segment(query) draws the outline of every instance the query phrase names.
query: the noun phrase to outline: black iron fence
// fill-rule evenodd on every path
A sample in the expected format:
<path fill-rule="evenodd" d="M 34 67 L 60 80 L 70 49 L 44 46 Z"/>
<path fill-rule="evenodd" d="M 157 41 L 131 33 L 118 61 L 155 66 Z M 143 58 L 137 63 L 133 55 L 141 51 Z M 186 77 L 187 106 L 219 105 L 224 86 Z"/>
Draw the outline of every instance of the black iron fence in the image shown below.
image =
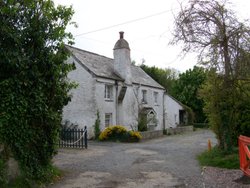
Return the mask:
<path fill-rule="evenodd" d="M 61 130 L 59 142 L 59 147 L 62 148 L 86 148 L 86 150 L 88 146 L 87 139 L 87 128 L 85 125 L 84 129 L 76 129 L 64 128 Z"/>

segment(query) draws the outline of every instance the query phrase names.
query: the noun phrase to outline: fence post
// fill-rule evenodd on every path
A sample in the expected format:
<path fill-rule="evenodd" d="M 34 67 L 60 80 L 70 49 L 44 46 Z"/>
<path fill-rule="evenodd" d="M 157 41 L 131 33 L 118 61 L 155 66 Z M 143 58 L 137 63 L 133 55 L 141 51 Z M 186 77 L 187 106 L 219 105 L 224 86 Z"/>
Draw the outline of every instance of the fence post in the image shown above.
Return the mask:
<path fill-rule="evenodd" d="M 80 137 L 81 137 L 81 132 L 82 134 L 81 130 L 83 129 L 80 129 L 77 133 L 77 138 Z M 78 148 L 81 148 L 82 146 L 82 138 L 78 143 Z"/>
<path fill-rule="evenodd" d="M 82 137 L 82 138 L 79 143 L 80 143 L 82 149 L 84 146 L 84 129 L 80 129 L 80 134 Z"/>
<path fill-rule="evenodd" d="M 70 143 L 74 143 L 75 141 L 75 128 L 73 128 L 70 132 L 72 133 L 70 135 L 71 139 Z M 75 148 L 75 144 L 72 144 L 72 147 Z"/>
<path fill-rule="evenodd" d="M 84 138 L 85 144 L 85 148 L 86 150 L 88 146 L 87 139 L 87 126 L 85 126 L 84 129 L 85 133 L 84 131 Z"/>

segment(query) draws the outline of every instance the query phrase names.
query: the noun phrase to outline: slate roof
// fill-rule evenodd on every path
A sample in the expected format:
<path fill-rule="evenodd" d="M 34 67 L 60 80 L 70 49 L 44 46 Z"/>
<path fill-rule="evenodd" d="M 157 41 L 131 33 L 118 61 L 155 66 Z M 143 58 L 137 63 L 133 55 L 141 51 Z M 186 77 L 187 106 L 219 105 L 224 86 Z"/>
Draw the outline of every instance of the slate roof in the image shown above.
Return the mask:
<path fill-rule="evenodd" d="M 114 68 L 114 59 L 110 58 L 90 52 L 81 49 L 66 45 L 66 47 L 71 53 L 73 57 L 75 57 L 80 64 L 89 71 L 92 72 L 95 76 L 100 77 L 107 78 L 120 81 L 125 81 L 120 76 L 115 73 Z M 154 87 L 162 89 L 164 89 L 164 87 L 163 87 L 154 80 L 139 67 L 131 64 L 132 83 L 137 84 Z"/>

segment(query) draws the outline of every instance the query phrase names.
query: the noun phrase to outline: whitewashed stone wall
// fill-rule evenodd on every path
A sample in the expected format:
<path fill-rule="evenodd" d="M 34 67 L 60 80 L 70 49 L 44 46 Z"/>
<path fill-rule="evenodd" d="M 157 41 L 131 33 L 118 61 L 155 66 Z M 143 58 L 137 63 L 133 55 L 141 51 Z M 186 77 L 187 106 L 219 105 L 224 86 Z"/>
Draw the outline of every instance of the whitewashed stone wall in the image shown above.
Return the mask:
<path fill-rule="evenodd" d="M 97 104 L 95 99 L 96 87 L 96 81 L 91 74 L 87 71 L 72 57 L 71 57 L 66 61 L 69 63 L 75 63 L 76 69 L 72 71 L 68 74 L 68 78 L 72 81 L 78 83 L 78 87 L 77 88 L 72 90 L 71 92 L 72 98 L 68 105 L 64 107 L 63 112 L 63 121 L 65 120 L 69 120 L 70 122 L 75 123 L 79 125 L 79 128 L 84 128 L 84 126 L 92 127 L 90 126 L 94 125 L 94 123 L 96 118 Z"/>
<path fill-rule="evenodd" d="M 120 103 L 118 103 L 118 113 L 117 124 L 126 126 L 129 130 L 130 129 L 133 127 L 137 126 L 138 116 L 138 103 L 133 89 L 134 89 L 132 85 L 127 85 L 127 88 L 126 93 L 122 102 Z M 119 85 L 119 92 L 122 86 L 122 85 Z"/>
<path fill-rule="evenodd" d="M 147 86 L 146 86 L 140 85 L 142 86 L 136 86 L 139 87 L 138 92 L 138 99 L 140 104 L 140 108 L 146 107 L 150 107 L 153 108 L 156 113 L 157 125 L 155 128 L 155 130 L 163 130 L 164 125 L 163 124 L 163 119 L 164 113 L 163 108 L 164 110 L 163 106 L 164 90 L 162 89 L 155 88 Z M 146 90 L 147 92 L 147 103 L 142 103 L 142 90 Z M 154 99 L 154 92 L 157 92 L 158 94 L 158 100 L 157 104 L 155 104 Z"/>
<path fill-rule="evenodd" d="M 174 128 L 177 127 L 178 124 L 180 124 L 179 117 L 179 110 L 184 110 L 184 108 L 176 101 L 171 97 L 169 95 L 165 95 L 164 105 L 165 115 L 165 128 L 170 128 L 170 127 Z"/>
<path fill-rule="evenodd" d="M 96 105 L 100 115 L 101 127 L 102 131 L 105 127 L 105 113 L 112 113 L 112 124 L 115 125 L 116 123 L 116 94 L 115 87 L 116 89 L 115 82 L 115 81 L 109 79 L 99 78 L 97 79 L 95 84 L 96 86 L 95 98 L 96 102 L 97 105 Z M 106 84 L 114 86 L 113 87 L 113 96 L 111 100 L 104 99 L 106 98 L 104 96 L 105 92 L 105 86 Z"/>
<path fill-rule="evenodd" d="M 129 129 L 136 127 L 138 122 L 138 109 L 144 107 L 152 107 L 157 115 L 157 125 L 154 130 L 163 130 L 163 100 L 164 90 L 153 88 L 147 86 L 133 85 L 126 85 L 127 87 L 126 93 L 122 103 L 118 103 L 117 99 L 120 91 L 124 83 L 120 82 L 116 83 L 114 80 L 102 78 L 97 78 L 92 75 L 79 63 L 72 57 L 67 60 L 69 64 L 75 62 L 76 69 L 68 74 L 69 79 L 78 83 L 78 87 L 71 91 L 72 98 L 68 105 L 64 107 L 63 114 L 63 119 L 79 125 L 80 128 L 82 128 L 86 125 L 89 129 L 90 133 L 93 132 L 93 126 L 97 117 L 96 114 L 98 109 L 100 115 L 101 129 L 105 129 L 105 113 L 112 113 L 112 121 L 113 125 L 124 125 Z M 113 96 L 112 100 L 105 100 L 104 96 L 105 90 L 105 84 L 113 85 Z M 142 90 L 147 90 L 147 104 L 142 104 Z M 158 92 L 158 103 L 156 104 L 154 103 L 153 92 Z"/>

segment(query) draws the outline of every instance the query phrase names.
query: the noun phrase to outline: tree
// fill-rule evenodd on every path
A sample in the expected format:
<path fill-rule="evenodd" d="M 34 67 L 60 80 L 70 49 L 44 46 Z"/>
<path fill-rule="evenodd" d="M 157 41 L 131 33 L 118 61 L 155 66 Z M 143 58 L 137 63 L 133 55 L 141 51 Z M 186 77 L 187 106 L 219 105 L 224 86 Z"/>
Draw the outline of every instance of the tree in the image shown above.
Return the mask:
<path fill-rule="evenodd" d="M 156 81 L 164 87 L 168 92 L 168 93 L 172 94 L 172 89 L 174 86 L 176 80 L 177 80 L 179 73 L 180 72 L 175 69 L 163 69 L 153 66 L 154 67 L 150 67 L 144 64 L 140 65 L 140 67 Z"/>
<path fill-rule="evenodd" d="M 186 53 L 191 51 L 195 51 L 199 53 L 198 58 L 199 62 L 213 69 L 214 74 L 210 75 L 207 87 L 214 91 L 212 98 L 209 92 L 203 92 L 203 97 L 206 102 L 206 107 L 210 106 L 207 111 L 210 122 L 216 124 L 212 126 L 216 129 L 215 132 L 219 140 L 219 145 L 221 149 L 230 150 L 231 147 L 235 140 L 234 134 L 240 130 L 235 125 L 237 118 L 236 102 L 244 91 L 244 93 L 250 93 L 245 90 L 249 82 L 243 80 L 249 80 L 249 75 L 245 72 L 249 72 L 250 63 L 249 58 L 250 40 L 250 30 L 246 22 L 243 23 L 238 20 L 233 11 L 226 9 L 226 3 L 220 3 L 217 1 L 195 0 L 190 0 L 187 7 L 181 7 L 181 10 L 175 19 L 175 24 L 174 37 L 170 44 L 176 44 L 182 42 L 183 46 L 182 52 Z M 218 104 L 214 102 L 218 100 Z M 246 106 L 243 108 L 250 108 Z M 244 109 L 237 109 L 241 111 Z"/>
<path fill-rule="evenodd" d="M 214 67 L 223 74 L 225 79 L 229 79 L 230 76 L 236 76 L 241 72 L 242 64 L 246 64 L 249 62 L 239 60 L 244 59 L 249 55 L 248 53 L 250 46 L 248 40 L 250 36 L 250 28 L 243 23 L 239 22 L 233 11 L 226 9 L 225 4 L 221 4 L 217 1 L 195 0 L 189 0 L 189 7 L 183 8 L 175 19 L 175 24 L 174 37 L 170 44 L 176 44 L 183 41 L 183 52 L 186 53 L 191 51 L 195 51 L 199 53 L 199 60 L 201 63 L 210 67 Z"/>
<path fill-rule="evenodd" d="M 62 107 L 67 104 L 70 99 L 68 92 L 74 86 L 67 79 L 67 73 L 74 67 L 65 63 L 68 54 L 64 48 L 64 42 L 72 43 L 72 35 L 65 31 L 66 27 L 70 22 L 73 12 L 71 7 L 67 8 L 63 6 L 54 7 L 53 1 L 49 0 L 27 0 L 23 1 L 17 0 L 4 0 L 0 2 L 0 89 L 0 141 L 5 147 L 10 149 L 13 156 L 17 160 L 22 173 L 28 178 L 39 180 L 45 180 L 51 176 L 51 160 L 56 151 L 56 149 L 62 116 Z"/>
<path fill-rule="evenodd" d="M 190 69 L 186 71 L 186 72 L 179 75 L 179 79 L 176 82 L 173 88 L 173 96 L 178 100 L 184 104 L 188 106 L 193 110 L 195 117 L 195 122 L 203 122 L 207 119 L 203 111 L 204 103 L 204 101 L 198 96 L 198 92 L 202 85 L 205 81 L 206 77 L 206 72 L 204 68 L 195 66 L 192 70 Z"/>
<path fill-rule="evenodd" d="M 204 110 L 207 115 L 212 129 L 216 134 L 218 139 L 219 145 L 222 149 L 231 150 L 231 146 L 236 146 L 238 143 L 238 136 L 241 135 L 250 136 L 250 100 L 250 82 L 246 80 L 234 80 L 232 88 L 224 88 L 224 79 L 223 75 L 218 74 L 215 70 L 210 70 L 208 74 L 208 79 L 204 83 L 200 91 L 200 95 L 204 100 Z"/>

